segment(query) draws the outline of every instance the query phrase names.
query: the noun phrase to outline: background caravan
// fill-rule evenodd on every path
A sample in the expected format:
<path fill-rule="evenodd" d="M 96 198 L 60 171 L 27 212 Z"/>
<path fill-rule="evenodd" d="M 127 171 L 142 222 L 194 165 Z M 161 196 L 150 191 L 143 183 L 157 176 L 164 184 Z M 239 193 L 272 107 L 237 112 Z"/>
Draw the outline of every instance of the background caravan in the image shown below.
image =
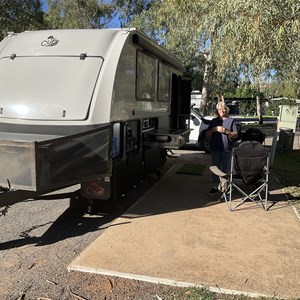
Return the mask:
<path fill-rule="evenodd" d="M 189 131 L 191 81 L 182 76 L 183 69 L 180 61 L 141 32 L 133 29 L 97 29 L 93 30 L 55 30 L 24 32 L 19 34 L 9 34 L 0 44 L 0 184 L 4 190 L 21 190 L 41 193 L 74 184 L 81 183 L 82 196 L 93 199 L 116 199 L 141 180 L 149 173 L 155 172 L 165 163 L 165 148 L 173 149 L 180 148 L 188 141 Z"/>

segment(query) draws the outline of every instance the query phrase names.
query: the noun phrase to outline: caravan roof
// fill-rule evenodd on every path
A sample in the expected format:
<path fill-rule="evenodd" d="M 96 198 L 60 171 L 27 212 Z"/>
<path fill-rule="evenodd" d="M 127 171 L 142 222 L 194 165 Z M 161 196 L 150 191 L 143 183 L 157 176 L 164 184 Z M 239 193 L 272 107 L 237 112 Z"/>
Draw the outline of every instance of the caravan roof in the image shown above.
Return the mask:
<path fill-rule="evenodd" d="M 45 55 L 47 56 L 51 55 L 68 56 L 77 56 L 82 53 L 86 53 L 90 56 L 100 56 L 104 57 L 108 55 L 108 51 L 112 47 L 114 38 L 119 35 L 126 32 L 119 30 L 106 29 L 96 30 L 75 30 L 51 30 L 31 31 L 27 31 L 14 35 L 8 36 L 7 39 L 13 39 L 2 49 L 0 48 L 1 57 L 9 57 L 13 54 L 20 56 L 41 56 Z"/>

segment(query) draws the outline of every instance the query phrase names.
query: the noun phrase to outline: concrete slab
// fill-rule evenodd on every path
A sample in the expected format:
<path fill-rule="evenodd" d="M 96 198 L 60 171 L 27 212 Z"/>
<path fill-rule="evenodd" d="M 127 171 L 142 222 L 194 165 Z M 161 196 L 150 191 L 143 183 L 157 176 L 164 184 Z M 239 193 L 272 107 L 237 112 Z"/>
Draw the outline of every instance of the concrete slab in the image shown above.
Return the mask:
<path fill-rule="evenodd" d="M 122 216 L 114 221 L 98 238 L 69 265 L 68 269 L 72 270 L 124 277 L 153 282 L 185 286 L 194 285 L 203 285 L 211 287 L 211 290 L 229 293 L 244 293 L 252 296 L 259 295 L 288 297 L 295 298 L 300 296 L 300 222 L 292 207 L 287 201 L 275 178 L 271 175 L 270 189 L 272 204 L 269 211 L 265 212 L 254 203 L 246 203 L 234 212 L 227 212 L 226 203 L 218 201 L 218 196 L 211 197 L 207 195 L 211 182 L 211 174 L 209 170 L 210 156 L 199 153 L 182 155 L 161 179 L 141 197 L 139 201 Z M 202 176 L 176 174 L 176 170 L 185 162 L 205 163 L 207 167 Z"/>

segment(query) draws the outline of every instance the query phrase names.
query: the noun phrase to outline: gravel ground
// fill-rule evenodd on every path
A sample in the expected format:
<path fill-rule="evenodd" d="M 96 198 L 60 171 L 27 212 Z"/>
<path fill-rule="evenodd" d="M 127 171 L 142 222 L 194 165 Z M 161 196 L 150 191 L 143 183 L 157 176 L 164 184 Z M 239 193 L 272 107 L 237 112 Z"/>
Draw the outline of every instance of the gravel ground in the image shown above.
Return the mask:
<path fill-rule="evenodd" d="M 102 208 L 100 213 L 92 215 L 86 214 L 84 210 L 78 206 L 78 186 L 69 188 L 34 199 L 29 199 L 10 206 L 5 216 L 0 216 L 1 235 L 0 246 L 0 300 L 7 300 L 54 300 L 77 299 L 82 300 L 107 299 L 180 299 L 185 298 L 185 289 L 159 285 L 131 280 L 77 272 L 68 272 L 67 267 L 72 260 L 102 233 L 110 222 L 117 217 L 132 204 L 158 179 L 150 178 L 130 192 L 127 197 L 123 198 L 121 203 L 112 209 Z"/>
<path fill-rule="evenodd" d="M 102 233 L 111 221 L 117 217 L 140 197 L 157 179 L 149 178 L 124 198 L 120 204 L 112 209 L 103 208 L 99 214 L 93 215 L 85 214 L 84 210 L 78 207 L 77 186 L 65 189 L 39 198 L 35 200 L 29 199 L 11 206 L 5 216 L 0 216 L 1 235 L 0 242 L 0 300 L 64 300 L 68 299 L 91 300 L 112 299 L 116 300 L 131 299 L 140 299 L 145 300 L 156 299 L 188 299 L 188 293 L 186 289 L 160 285 L 137 281 L 78 272 L 68 272 L 67 267 L 82 251 Z M 275 129 L 271 128 L 270 133 Z"/>

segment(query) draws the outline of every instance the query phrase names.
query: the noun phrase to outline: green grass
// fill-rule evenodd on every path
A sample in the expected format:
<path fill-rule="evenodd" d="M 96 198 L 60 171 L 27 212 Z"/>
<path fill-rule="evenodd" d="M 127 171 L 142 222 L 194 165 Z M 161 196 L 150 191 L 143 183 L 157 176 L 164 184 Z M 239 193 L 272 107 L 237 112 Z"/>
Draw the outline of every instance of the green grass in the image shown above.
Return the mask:
<path fill-rule="evenodd" d="M 195 175 L 202 175 L 204 170 L 206 169 L 206 166 L 201 164 L 183 164 L 176 173 L 180 174 Z"/>
<path fill-rule="evenodd" d="M 300 180 L 300 174 L 299 170 L 300 166 L 300 150 L 294 150 L 290 152 L 276 152 L 274 161 L 273 166 L 273 170 L 284 187 L 293 186 L 298 186 L 299 188 Z"/>
<path fill-rule="evenodd" d="M 254 299 L 244 295 L 236 295 L 222 294 L 216 293 L 209 291 L 209 289 L 205 287 L 195 287 L 191 288 L 186 288 L 173 294 L 168 297 L 162 299 L 169 300 L 249 300 Z M 283 300 L 282 298 L 274 296 L 274 297 L 267 298 L 263 297 L 255 298 L 258 300 Z M 298 299 L 293 299 L 296 300 L 300 300 Z"/>
<path fill-rule="evenodd" d="M 274 161 L 273 166 L 273 170 L 276 176 L 279 180 L 283 188 L 284 192 L 288 194 L 290 199 L 294 200 L 294 204 L 300 214 L 300 171 L 299 173 L 300 165 L 300 150 L 294 150 L 290 152 L 276 152 Z"/>

